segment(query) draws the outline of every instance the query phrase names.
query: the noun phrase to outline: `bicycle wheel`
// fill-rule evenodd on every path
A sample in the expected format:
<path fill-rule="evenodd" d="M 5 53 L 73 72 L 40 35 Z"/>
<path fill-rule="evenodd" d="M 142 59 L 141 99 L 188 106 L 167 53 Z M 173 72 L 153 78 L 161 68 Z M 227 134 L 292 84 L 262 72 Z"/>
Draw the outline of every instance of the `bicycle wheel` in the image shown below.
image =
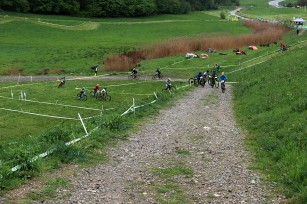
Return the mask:
<path fill-rule="evenodd" d="M 157 75 L 153 75 L 152 78 L 154 80 L 158 78 Z"/>
<path fill-rule="evenodd" d="M 97 94 L 96 97 L 97 100 L 102 100 L 102 95 L 101 94 Z"/>
<path fill-rule="evenodd" d="M 93 89 L 90 93 L 90 96 L 95 97 L 97 93 L 96 91 L 96 94 L 94 90 Z"/>
<path fill-rule="evenodd" d="M 193 82 L 195 87 L 198 87 L 199 83 L 198 83 L 197 79 L 193 79 L 195 80 Z"/>
<path fill-rule="evenodd" d="M 160 73 L 160 78 L 158 79 L 163 79 L 163 75 L 161 74 Z"/>
<path fill-rule="evenodd" d="M 130 74 L 128 77 L 129 80 L 132 80 L 133 78 L 132 74 L 131 76 Z"/>
<path fill-rule="evenodd" d="M 171 86 L 171 89 L 169 90 L 174 91 L 178 88 L 175 86 Z"/>
<path fill-rule="evenodd" d="M 194 84 L 194 78 L 190 78 L 188 81 L 188 82 L 190 86 L 193 82 Z"/>
<path fill-rule="evenodd" d="M 80 100 L 80 93 L 78 93 L 76 98 L 78 99 L 76 100 Z"/>
<path fill-rule="evenodd" d="M 205 86 L 205 79 L 200 79 L 200 83 L 198 83 L 202 86 L 200 87 L 203 87 Z"/>
<path fill-rule="evenodd" d="M 137 74 L 134 78 L 137 80 L 139 80 L 140 76 L 138 75 Z"/>
<path fill-rule="evenodd" d="M 81 99 L 85 101 L 87 100 L 87 95 L 84 95 Z"/>
<path fill-rule="evenodd" d="M 220 83 L 217 79 L 215 82 L 215 87 L 218 88 L 219 88 L 219 83 Z"/>
<path fill-rule="evenodd" d="M 111 96 L 110 95 L 106 95 L 104 98 L 105 101 L 111 101 Z"/>

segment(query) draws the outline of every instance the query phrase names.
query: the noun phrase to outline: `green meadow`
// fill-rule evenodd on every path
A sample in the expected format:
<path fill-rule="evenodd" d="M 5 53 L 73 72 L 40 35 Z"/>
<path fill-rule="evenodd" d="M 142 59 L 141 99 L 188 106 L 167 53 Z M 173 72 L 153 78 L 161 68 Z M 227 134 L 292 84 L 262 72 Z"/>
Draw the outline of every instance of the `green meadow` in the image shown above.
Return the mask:
<path fill-rule="evenodd" d="M 251 18 L 255 18 L 260 17 L 266 19 L 282 21 L 289 22 L 293 17 L 298 18 L 296 17 L 301 17 L 305 19 L 307 19 L 307 13 L 306 8 L 303 7 L 299 8 L 276 8 L 269 6 L 268 1 L 266 0 L 250 1 L 252 0 L 242 0 L 244 1 L 240 1 L 240 6 L 245 9 L 243 9 L 237 14 L 239 15 L 246 16 Z"/>
<path fill-rule="evenodd" d="M 204 33 L 211 35 L 217 33 L 226 33 L 232 35 L 249 32 L 247 28 L 243 27 L 237 22 L 220 21 L 220 19 L 202 12 L 198 12 L 187 17 L 183 16 L 178 16 L 174 17 L 169 15 L 136 19 L 108 19 L 100 20 L 96 19 L 84 21 L 84 19 L 63 17 L 64 18 L 49 16 L 44 18 L 37 18 L 27 15 L 22 18 L 15 18 L 10 16 L 6 17 L 4 13 L 0 16 L 0 27 L 1 31 L 0 44 L 1 44 L 0 51 L 1 66 L 0 71 L 2 75 L 17 74 L 19 73 L 27 75 L 52 74 L 63 74 L 88 75 L 93 71 L 89 68 L 96 63 L 101 64 L 106 57 L 112 54 L 117 54 L 145 46 L 158 41 L 165 40 L 176 37 L 200 35 Z M 74 19 L 70 22 L 66 19 Z M 99 72 L 103 71 L 101 66 Z"/>
<path fill-rule="evenodd" d="M 0 83 L 0 93 L 1 107 L 9 110 L 0 109 L 0 130 L 1 134 L 0 155 L 0 175 L 6 175 L 0 181 L 0 188 L 3 192 L 17 187 L 27 179 L 59 167 L 61 163 L 90 163 L 105 160 L 106 151 L 99 151 L 119 140 L 127 139 L 130 131 L 137 130 L 136 124 L 141 124 L 157 113 L 159 109 L 168 107 L 194 87 L 186 87 L 172 94 L 161 92 L 165 82 L 150 80 L 156 68 L 160 68 L 164 76 L 181 80 L 172 83 L 178 87 L 186 86 L 188 79 L 197 73 L 212 69 L 215 63 L 219 63 L 232 84 L 234 97 L 233 105 L 238 123 L 247 133 L 246 143 L 255 156 L 252 168 L 256 169 L 272 182 L 277 182 L 276 193 L 286 195 L 288 203 L 298 203 L 302 204 L 307 202 L 307 125 L 307 96 L 305 74 L 306 70 L 307 42 L 306 32 L 298 37 L 293 29 L 276 44 L 272 44 L 268 47 L 258 47 L 257 51 L 248 50 L 248 46 L 240 48 L 246 51 L 248 55 L 235 55 L 232 50 L 220 50 L 216 53 L 209 54 L 209 58 L 186 59 L 181 55 L 141 61 L 139 70 L 142 80 L 136 81 L 123 80 L 119 81 L 81 80 L 68 80 L 63 88 L 57 88 L 59 81 L 40 82 Z M 204 33 L 208 35 L 235 35 L 251 32 L 239 22 L 221 21 L 219 17 L 203 12 L 198 12 L 187 15 L 167 15 L 134 19 L 86 19 L 57 16 L 26 15 L 7 13 L 0 13 L 0 60 L 0 71 L 2 75 L 17 74 L 38 75 L 42 74 L 57 75 L 93 75 L 90 66 L 97 63 L 101 64 L 99 74 L 127 75 L 127 73 L 104 73 L 102 61 L 109 55 L 133 50 L 152 43 L 178 37 L 200 35 Z M 240 13 L 252 17 L 277 18 L 276 12 L 283 13 L 278 17 L 293 18 L 292 10 L 276 9 L 268 8 L 267 1 L 241 1 L 241 6 L 249 6 Z M 111 102 L 99 101 L 89 96 L 89 92 L 96 83 L 107 87 L 112 98 Z M 84 135 L 84 130 L 77 119 L 79 113 L 84 120 L 86 128 L 94 133 L 78 144 L 67 147 L 62 144 Z M 132 105 L 133 98 L 137 105 L 147 104 L 156 99 L 154 92 L 159 96 L 156 103 L 142 107 L 128 117 L 118 117 Z M 29 163 L 29 158 L 55 147 L 56 152 L 45 159 Z M 87 87 L 88 101 L 82 101 L 75 99 L 82 86 Z M 284 42 L 291 48 L 285 52 L 278 52 L 280 42 Z M 18 164 L 23 164 L 20 171 L 8 174 L 9 169 Z M 21 92 L 26 93 L 27 100 L 18 100 Z M 66 119 L 48 118 L 41 115 L 66 117 Z M 304 14 L 302 10 L 293 10 Z M 24 112 L 39 114 L 31 115 Z"/>

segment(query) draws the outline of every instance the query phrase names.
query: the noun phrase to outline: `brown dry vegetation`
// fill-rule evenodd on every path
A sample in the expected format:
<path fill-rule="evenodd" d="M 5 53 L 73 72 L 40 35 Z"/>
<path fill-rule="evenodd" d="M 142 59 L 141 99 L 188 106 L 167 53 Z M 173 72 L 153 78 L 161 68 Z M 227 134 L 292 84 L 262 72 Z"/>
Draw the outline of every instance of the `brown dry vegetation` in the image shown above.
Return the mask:
<path fill-rule="evenodd" d="M 288 30 L 279 26 L 280 25 L 251 21 L 244 21 L 243 24 L 251 29 L 254 32 L 251 34 L 244 34 L 236 36 L 223 36 L 209 37 L 204 35 L 200 37 L 184 37 L 172 39 L 165 42 L 161 42 L 157 43 L 150 47 L 146 47 L 142 49 L 108 57 L 104 63 L 106 71 L 127 71 L 136 66 L 138 62 L 147 59 L 153 59 L 162 57 L 175 55 L 204 50 L 211 48 L 215 50 L 222 50 L 234 48 L 238 48 L 244 46 L 254 45 L 267 44 L 278 41 Z"/>

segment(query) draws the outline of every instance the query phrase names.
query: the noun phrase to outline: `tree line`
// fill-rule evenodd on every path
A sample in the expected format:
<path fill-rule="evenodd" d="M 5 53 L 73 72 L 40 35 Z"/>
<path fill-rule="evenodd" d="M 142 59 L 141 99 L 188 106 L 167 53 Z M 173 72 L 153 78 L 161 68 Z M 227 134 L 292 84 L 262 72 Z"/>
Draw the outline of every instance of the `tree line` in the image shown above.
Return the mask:
<path fill-rule="evenodd" d="M 239 6 L 239 0 L 0 0 L 0 10 L 19 12 L 43 14 L 53 14 L 74 16 L 93 17 L 137 17 L 161 14 L 185 14 L 191 11 L 196 11 L 217 9 L 219 6 L 226 5 L 224 6 L 234 5 Z"/>

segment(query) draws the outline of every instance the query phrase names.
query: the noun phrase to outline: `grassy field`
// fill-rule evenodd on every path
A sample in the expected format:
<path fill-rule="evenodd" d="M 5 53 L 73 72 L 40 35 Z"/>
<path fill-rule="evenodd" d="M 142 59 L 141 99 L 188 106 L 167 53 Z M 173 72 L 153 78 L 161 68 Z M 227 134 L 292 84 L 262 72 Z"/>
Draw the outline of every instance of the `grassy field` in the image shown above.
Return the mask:
<path fill-rule="evenodd" d="M 87 75 L 93 71 L 89 68 L 95 64 L 102 64 L 102 62 L 109 54 L 117 54 L 150 44 L 158 41 L 165 40 L 176 37 L 199 35 L 205 33 L 212 35 L 217 32 L 235 35 L 249 32 L 247 28 L 243 27 L 237 22 L 230 23 L 226 21 L 222 21 L 218 18 L 201 12 L 186 16 L 173 16 L 169 15 L 135 19 L 105 19 L 101 20 L 97 19 L 84 19 L 52 16 L 42 17 L 28 15 L 16 18 L 13 14 L 0 13 L 0 25 L 1 33 L 0 41 L 1 45 L 0 50 L 0 56 L 1 64 L 0 73 L 3 75 L 20 74 L 30 74 L 34 75 L 45 74 L 64 74 Z"/>
<path fill-rule="evenodd" d="M 1 134 L 0 155 L 0 175 L 5 175 L 4 179 L 0 179 L 0 189 L 4 192 L 19 185 L 24 181 L 41 173 L 58 167 L 62 162 L 66 163 L 104 159 L 105 153 L 100 150 L 117 139 L 126 139 L 131 128 L 135 128 L 131 123 L 142 123 L 148 115 L 156 114 L 158 110 L 184 94 L 180 91 L 173 94 L 161 93 L 164 81 L 101 81 L 95 80 L 68 80 L 63 88 L 57 88 L 59 81 L 47 82 L 19 82 L 1 83 L 0 92 L 1 107 L 0 114 L 0 130 Z M 200 58 L 186 59 L 181 55 L 141 61 L 140 66 L 140 75 L 148 80 L 156 68 L 160 67 L 163 75 L 167 77 L 183 79 L 183 83 L 174 81 L 174 85 L 181 86 L 187 85 L 188 78 L 193 77 L 196 73 L 211 70 L 215 63 L 219 63 L 231 82 L 235 82 L 234 87 L 234 106 L 239 124 L 249 133 L 247 142 L 256 156 L 255 167 L 272 181 L 278 183 L 278 192 L 283 192 L 291 203 L 307 203 L 306 180 L 307 176 L 306 129 L 307 102 L 306 81 L 304 77 L 306 70 L 306 34 L 297 37 L 293 30 L 280 41 L 267 47 L 261 47 L 256 51 L 249 50 L 246 46 L 240 48 L 246 51 L 248 55 L 235 55 L 231 49 L 209 54 L 209 58 L 205 59 Z M 169 15 L 135 19 L 88 19 L 53 16 L 20 15 L 8 13 L 0 13 L 0 56 L 1 64 L 0 71 L 2 75 L 36 74 L 66 75 L 72 73 L 76 75 L 92 75 L 91 65 L 99 63 L 110 54 L 116 54 L 131 50 L 162 40 L 184 36 L 194 36 L 205 32 L 211 35 L 226 33 L 233 35 L 251 32 L 237 22 L 220 21 L 219 17 L 200 12 L 187 15 L 174 16 Z M 90 97 L 85 101 L 76 100 L 76 95 L 82 86 L 86 87 L 88 93 L 96 83 L 107 87 L 112 98 L 112 102 L 100 102 Z M 76 117 L 79 112 L 83 118 L 98 116 L 92 119 L 85 119 L 85 124 L 89 131 L 99 127 L 89 138 L 73 146 L 67 147 L 62 143 L 84 136 L 84 131 Z M 266 14 L 274 16 L 275 9 L 266 9 L 267 1 L 244 1 L 242 5 L 253 5 L 253 15 Z M 134 98 L 137 105 L 148 103 L 155 99 L 153 92 L 158 92 L 159 99 L 155 104 L 144 107 L 127 118 L 118 116 L 130 107 Z M 29 159 L 51 148 L 57 149 L 53 156 L 29 164 Z M 288 45 L 293 45 L 289 51 L 283 53 L 277 52 L 280 42 L 284 42 Z M 23 164 L 20 171 L 7 174 L 9 169 L 18 164 Z M 26 93 L 27 101 L 18 99 L 21 92 Z M 46 117 L 42 115 L 66 117 L 67 120 Z M 41 115 L 30 115 L 24 112 L 36 113 Z M 114 74 L 128 74 L 123 72 Z"/>
<path fill-rule="evenodd" d="M 269 6 L 268 2 L 270 1 L 266 0 L 260 0 L 256 1 L 246 0 L 241 0 L 239 5 L 243 8 L 240 12 L 239 15 L 246 16 L 246 17 L 255 18 L 260 17 L 266 19 L 274 20 L 283 21 L 289 22 L 294 17 L 301 17 L 305 19 L 307 19 L 307 13 L 306 8 L 276 8 Z"/>

